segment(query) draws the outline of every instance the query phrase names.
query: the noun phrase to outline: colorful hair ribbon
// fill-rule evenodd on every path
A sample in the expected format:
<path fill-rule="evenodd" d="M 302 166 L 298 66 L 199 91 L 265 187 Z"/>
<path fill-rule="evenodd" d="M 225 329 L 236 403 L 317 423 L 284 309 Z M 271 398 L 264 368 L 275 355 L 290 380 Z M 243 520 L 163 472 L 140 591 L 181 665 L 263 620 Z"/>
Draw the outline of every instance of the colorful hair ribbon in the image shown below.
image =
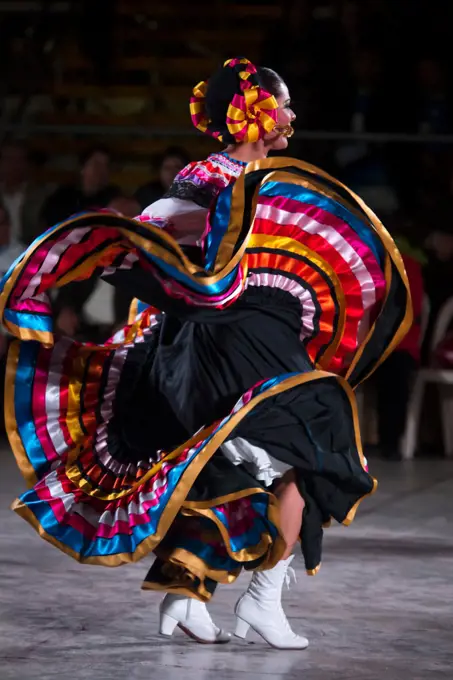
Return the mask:
<path fill-rule="evenodd" d="M 236 58 L 225 61 L 224 68 L 234 68 L 238 78 L 238 92 L 235 93 L 227 111 L 225 124 L 227 130 L 237 143 L 250 143 L 257 142 L 274 129 L 277 123 L 277 116 L 278 104 L 275 97 L 261 87 L 256 67 L 247 58 Z M 190 110 L 192 122 L 197 129 L 223 142 L 222 131 L 214 128 L 206 113 L 205 99 L 208 85 L 207 81 L 202 81 L 194 88 L 190 103 Z"/>

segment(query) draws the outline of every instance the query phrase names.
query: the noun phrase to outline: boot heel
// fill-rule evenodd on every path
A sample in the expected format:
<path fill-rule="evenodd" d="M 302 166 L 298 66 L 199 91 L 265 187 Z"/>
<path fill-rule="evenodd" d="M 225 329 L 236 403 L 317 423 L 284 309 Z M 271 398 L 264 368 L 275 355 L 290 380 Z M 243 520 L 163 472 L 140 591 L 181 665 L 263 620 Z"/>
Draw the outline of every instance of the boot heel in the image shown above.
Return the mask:
<path fill-rule="evenodd" d="M 242 619 L 238 617 L 236 619 L 236 623 L 235 636 L 239 638 L 245 639 L 250 628 L 250 626 L 247 622 Z"/>
<path fill-rule="evenodd" d="M 160 617 L 160 623 L 159 634 L 166 637 L 171 637 L 173 634 L 175 629 L 178 624 L 178 620 L 172 617 L 167 614 L 163 613 Z"/>

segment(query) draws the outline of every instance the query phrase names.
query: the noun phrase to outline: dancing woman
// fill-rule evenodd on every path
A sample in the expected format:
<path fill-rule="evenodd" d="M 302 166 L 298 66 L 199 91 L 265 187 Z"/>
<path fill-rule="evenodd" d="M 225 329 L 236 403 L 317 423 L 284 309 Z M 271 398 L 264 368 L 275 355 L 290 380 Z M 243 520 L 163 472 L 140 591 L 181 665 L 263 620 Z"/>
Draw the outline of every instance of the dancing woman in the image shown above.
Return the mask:
<path fill-rule="evenodd" d="M 244 637 L 250 626 L 276 648 L 305 648 L 308 640 L 292 633 L 281 606 L 281 590 L 296 542 L 299 538 L 308 574 L 315 574 L 320 566 L 323 527 L 333 519 L 349 525 L 361 500 L 376 488 L 362 455 L 353 391 L 399 343 L 412 321 L 408 285 L 399 253 L 382 225 L 358 197 L 317 168 L 288 158 L 265 158 L 271 149 L 285 149 L 294 118 L 286 86 L 275 73 L 234 58 L 207 82 L 196 86 L 190 107 L 194 124 L 226 145 L 226 151 L 183 169 L 165 198 L 149 207 L 137 221 L 107 212 L 80 214 L 46 232 L 19 258 L 1 282 L 2 322 L 19 340 L 12 344 L 8 360 L 6 402 L 8 435 L 18 463 L 30 487 L 13 506 L 48 541 L 82 563 L 115 566 L 141 559 L 152 551 L 156 557 L 142 587 L 168 592 L 161 606 L 161 632 L 170 636 L 177 625 L 201 642 L 226 642 L 230 637 L 214 625 L 205 607 L 218 583 L 232 583 L 243 568 L 254 572 L 250 585 L 236 605 L 237 635 Z M 89 346 L 54 336 L 48 290 L 95 275 L 126 289 L 139 300 L 130 324 L 103 346 Z"/>

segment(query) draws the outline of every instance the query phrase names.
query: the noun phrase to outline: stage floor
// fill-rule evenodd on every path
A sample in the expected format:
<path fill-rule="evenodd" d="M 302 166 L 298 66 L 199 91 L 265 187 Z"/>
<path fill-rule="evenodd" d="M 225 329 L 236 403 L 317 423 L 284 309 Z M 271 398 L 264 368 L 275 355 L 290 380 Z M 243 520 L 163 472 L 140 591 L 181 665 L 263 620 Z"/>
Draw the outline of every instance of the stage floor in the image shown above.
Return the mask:
<path fill-rule="evenodd" d="M 256 637 L 249 643 L 234 640 L 226 646 L 199 645 L 178 632 L 170 642 L 156 635 L 159 594 L 140 591 L 140 583 L 150 560 L 117 569 L 81 566 L 40 539 L 27 524 L 7 508 L 24 485 L 5 446 L 0 454 L 0 680 L 155 680 L 181 679 L 186 680 L 275 680 L 282 678 L 304 680 L 429 680 L 453 678 L 453 461 L 423 460 L 403 464 L 371 461 L 371 469 L 381 482 L 377 493 L 364 502 L 352 527 L 335 527 L 326 531 L 323 568 L 317 577 L 305 577 L 300 555 L 295 560 L 299 580 L 284 595 L 284 604 L 294 629 L 311 639 L 308 651 L 274 651 Z M 214 620 L 230 631 L 234 624 L 233 606 L 248 579 L 245 575 L 233 585 L 221 587 L 210 607 Z"/>

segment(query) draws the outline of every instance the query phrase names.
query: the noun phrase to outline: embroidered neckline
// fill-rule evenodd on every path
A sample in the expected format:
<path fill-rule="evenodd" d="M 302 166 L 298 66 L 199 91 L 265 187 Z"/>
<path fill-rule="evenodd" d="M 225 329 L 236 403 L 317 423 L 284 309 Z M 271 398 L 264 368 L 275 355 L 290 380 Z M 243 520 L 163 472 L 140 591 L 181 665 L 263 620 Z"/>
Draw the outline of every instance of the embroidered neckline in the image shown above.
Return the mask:
<path fill-rule="evenodd" d="M 225 151 L 219 153 L 219 155 L 221 155 L 223 156 L 231 162 L 235 164 L 237 164 L 243 167 L 244 167 L 248 164 L 246 162 L 238 160 L 233 158 Z"/>
<path fill-rule="evenodd" d="M 213 160 L 220 164 L 229 171 L 239 175 L 241 174 L 243 170 L 248 164 L 244 162 L 233 158 L 225 152 L 216 152 L 211 154 L 210 154 L 207 160 Z"/>

